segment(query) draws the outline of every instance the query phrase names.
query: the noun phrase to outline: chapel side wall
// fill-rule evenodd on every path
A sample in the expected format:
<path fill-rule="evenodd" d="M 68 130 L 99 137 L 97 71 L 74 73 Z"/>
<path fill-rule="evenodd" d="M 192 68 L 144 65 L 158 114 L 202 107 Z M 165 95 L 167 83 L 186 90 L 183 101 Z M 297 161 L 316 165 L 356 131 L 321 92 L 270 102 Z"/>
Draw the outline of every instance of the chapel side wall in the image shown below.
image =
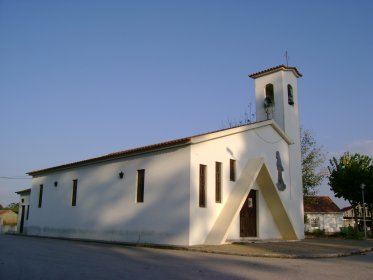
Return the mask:
<path fill-rule="evenodd" d="M 277 183 L 276 151 L 280 151 L 282 162 L 284 168 L 283 177 L 287 187 L 285 191 L 278 192 L 281 198 L 293 224 L 297 228 L 301 227 L 303 233 L 303 217 L 299 220 L 299 214 L 292 215 L 291 210 L 295 205 L 299 205 L 299 201 L 295 201 L 293 193 L 297 192 L 296 188 L 302 188 L 298 181 L 290 180 L 289 156 L 288 145 L 285 141 L 270 125 L 263 127 L 197 144 L 192 146 L 191 161 L 191 184 L 190 215 L 191 219 L 190 240 L 191 245 L 196 244 L 203 244 L 216 219 L 220 213 L 236 182 L 230 182 L 229 177 L 229 163 L 230 159 L 236 159 L 236 167 L 237 179 L 240 175 L 242 170 L 249 159 L 263 157 L 270 171 L 273 181 Z M 264 239 L 281 238 L 270 212 L 259 189 L 258 194 L 258 216 L 258 237 Z M 199 164 L 203 164 L 207 166 L 207 204 L 206 208 L 199 207 Z M 222 203 L 215 203 L 215 161 L 222 162 L 223 166 L 222 187 Z M 236 217 L 229 231 L 228 239 L 239 239 L 239 218 Z M 300 237 L 302 233 L 297 232 Z"/>
<path fill-rule="evenodd" d="M 189 211 L 189 181 L 190 147 L 184 147 L 165 150 L 154 153 L 71 169 L 52 173 L 34 178 L 32 184 L 30 215 L 28 226 L 28 233 L 38 235 L 138 243 L 188 245 Z M 137 173 L 139 169 L 145 169 L 144 203 L 136 203 Z M 73 180 L 78 179 L 76 207 L 71 205 Z M 42 206 L 38 209 L 39 184 L 43 184 Z M 124 172 L 124 179 L 119 178 L 119 172 Z M 54 182 L 59 182 L 56 188 Z"/>

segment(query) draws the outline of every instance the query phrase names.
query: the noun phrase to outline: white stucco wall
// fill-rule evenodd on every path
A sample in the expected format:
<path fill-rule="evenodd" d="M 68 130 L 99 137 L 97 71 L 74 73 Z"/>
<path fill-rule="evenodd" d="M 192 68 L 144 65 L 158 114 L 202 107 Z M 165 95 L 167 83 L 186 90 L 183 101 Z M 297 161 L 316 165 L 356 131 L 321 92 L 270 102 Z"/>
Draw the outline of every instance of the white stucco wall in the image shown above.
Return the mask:
<path fill-rule="evenodd" d="M 308 232 L 312 232 L 317 229 L 325 230 L 326 233 L 332 233 L 339 232 L 340 228 L 344 226 L 343 221 L 343 213 L 307 213 L 307 217 L 309 222 L 305 225 L 305 230 Z M 312 226 L 311 221 L 311 220 L 316 218 L 316 219 L 319 219 L 319 226 Z"/>
<path fill-rule="evenodd" d="M 297 234 L 301 239 L 303 236 L 303 217 L 299 218 L 301 215 L 294 215 L 290 211 L 300 205 L 299 197 L 296 195 L 301 187 L 301 182 L 294 180 L 290 180 L 289 159 L 288 145 L 282 137 L 274 130 L 272 126 L 268 125 L 266 126 L 199 143 L 192 146 L 191 162 L 191 188 L 190 211 L 191 222 L 190 235 L 190 244 L 203 244 L 206 238 L 235 184 L 229 180 L 229 163 L 230 159 L 235 159 L 236 163 L 237 179 L 249 159 L 263 157 L 272 175 L 273 181 L 277 183 L 276 151 L 280 151 L 282 162 L 284 168 L 283 177 L 287 187 L 285 191 L 279 192 L 293 224 L 298 229 Z M 281 238 L 259 189 L 258 194 L 258 237 L 264 239 Z M 207 204 L 206 208 L 199 207 L 199 164 L 203 164 L 207 166 Z M 223 166 L 222 191 L 222 203 L 215 203 L 215 161 L 222 162 Z M 236 217 L 228 235 L 228 239 L 239 239 L 239 217 Z"/>
<path fill-rule="evenodd" d="M 115 241 L 137 243 L 188 245 L 189 235 L 189 183 L 190 147 L 188 147 L 160 151 L 160 152 L 128 158 L 61 171 L 38 177 L 33 179 L 30 211 L 31 213 L 28 225 L 28 233 L 38 235 Z M 137 173 L 138 169 L 145 169 L 145 180 L 144 203 L 136 203 Z M 76 206 L 71 206 L 72 187 L 74 179 L 78 179 L 77 196 Z M 38 208 L 39 185 L 43 184 L 42 208 Z M 124 178 L 119 180 L 119 174 L 123 170 Z M 58 187 L 54 186 L 54 181 L 58 181 Z"/>

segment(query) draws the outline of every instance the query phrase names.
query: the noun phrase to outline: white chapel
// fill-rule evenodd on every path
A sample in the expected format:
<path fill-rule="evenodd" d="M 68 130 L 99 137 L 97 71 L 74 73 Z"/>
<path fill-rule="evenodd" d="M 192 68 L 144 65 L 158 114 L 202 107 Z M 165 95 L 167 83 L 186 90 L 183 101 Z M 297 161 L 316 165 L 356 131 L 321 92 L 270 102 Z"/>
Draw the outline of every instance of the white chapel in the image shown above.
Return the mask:
<path fill-rule="evenodd" d="M 30 189 L 17 192 L 21 198 L 18 227 L 21 234 L 54 237 L 111 241 L 127 243 L 160 244 L 187 246 L 203 244 L 221 244 L 231 241 L 265 239 L 299 240 L 304 238 L 302 180 L 301 171 L 299 109 L 297 79 L 302 76 L 296 68 L 281 65 L 249 75 L 255 82 L 256 108 L 256 122 L 231 128 L 210 132 L 114 153 L 80 161 L 29 172 L 32 177 L 32 185 Z"/>

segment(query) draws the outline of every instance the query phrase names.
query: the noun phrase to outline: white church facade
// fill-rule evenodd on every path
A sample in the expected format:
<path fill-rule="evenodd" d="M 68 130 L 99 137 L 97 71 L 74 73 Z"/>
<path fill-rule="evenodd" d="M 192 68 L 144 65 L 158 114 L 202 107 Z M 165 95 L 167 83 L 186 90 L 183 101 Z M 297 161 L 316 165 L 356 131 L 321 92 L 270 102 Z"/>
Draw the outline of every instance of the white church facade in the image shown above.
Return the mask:
<path fill-rule="evenodd" d="M 257 122 L 245 125 L 110 154 L 95 158 L 30 172 L 32 179 L 31 192 L 25 191 L 20 193 L 27 206 L 20 204 L 19 226 L 24 234 L 57 237 L 112 241 L 128 243 L 144 243 L 188 246 L 202 244 L 220 244 L 233 240 L 260 239 L 275 239 L 298 240 L 304 238 L 302 181 L 301 172 L 300 137 L 297 80 L 301 75 L 296 68 L 281 65 L 250 75 L 255 81 Z"/>

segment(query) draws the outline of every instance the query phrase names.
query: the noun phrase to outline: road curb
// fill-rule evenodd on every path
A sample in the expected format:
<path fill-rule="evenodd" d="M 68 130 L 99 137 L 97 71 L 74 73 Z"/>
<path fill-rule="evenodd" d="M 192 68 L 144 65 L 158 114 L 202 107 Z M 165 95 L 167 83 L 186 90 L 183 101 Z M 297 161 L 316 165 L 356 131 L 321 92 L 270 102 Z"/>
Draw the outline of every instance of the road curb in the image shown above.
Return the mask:
<path fill-rule="evenodd" d="M 129 243 L 113 241 L 97 240 L 85 239 L 77 238 L 55 237 L 44 236 L 34 235 L 27 235 L 16 233 L 6 233 L 6 235 L 13 235 L 23 237 L 29 237 L 51 239 L 72 241 L 79 242 L 94 243 L 98 244 L 111 245 L 115 245 L 133 247 L 148 248 L 168 250 L 174 250 L 214 254 L 228 255 L 239 256 L 252 257 L 273 258 L 296 259 L 305 259 L 328 258 L 332 258 L 345 257 L 355 255 L 359 255 L 367 253 L 373 251 L 373 247 L 368 247 L 361 249 L 353 250 L 349 252 L 331 253 L 307 254 L 296 254 L 274 253 L 259 253 L 243 252 L 239 252 L 232 250 L 231 251 L 227 250 L 225 251 L 217 249 L 202 248 L 194 247 L 170 245 L 162 245 L 142 243 Z"/>
<path fill-rule="evenodd" d="M 328 258 L 332 258 L 345 257 L 355 255 L 359 255 L 367 253 L 373 251 L 373 247 L 368 247 L 370 248 L 366 248 L 349 252 L 339 253 L 312 254 L 306 254 L 308 255 L 300 254 L 281 254 L 261 253 L 263 254 L 257 253 L 248 253 L 232 252 L 213 250 L 194 248 L 187 248 L 188 251 L 206 253 L 216 254 L 229 255 L 241 256 L 252 257 L 275 258 L 294 259 L 305 259 Z"/>

